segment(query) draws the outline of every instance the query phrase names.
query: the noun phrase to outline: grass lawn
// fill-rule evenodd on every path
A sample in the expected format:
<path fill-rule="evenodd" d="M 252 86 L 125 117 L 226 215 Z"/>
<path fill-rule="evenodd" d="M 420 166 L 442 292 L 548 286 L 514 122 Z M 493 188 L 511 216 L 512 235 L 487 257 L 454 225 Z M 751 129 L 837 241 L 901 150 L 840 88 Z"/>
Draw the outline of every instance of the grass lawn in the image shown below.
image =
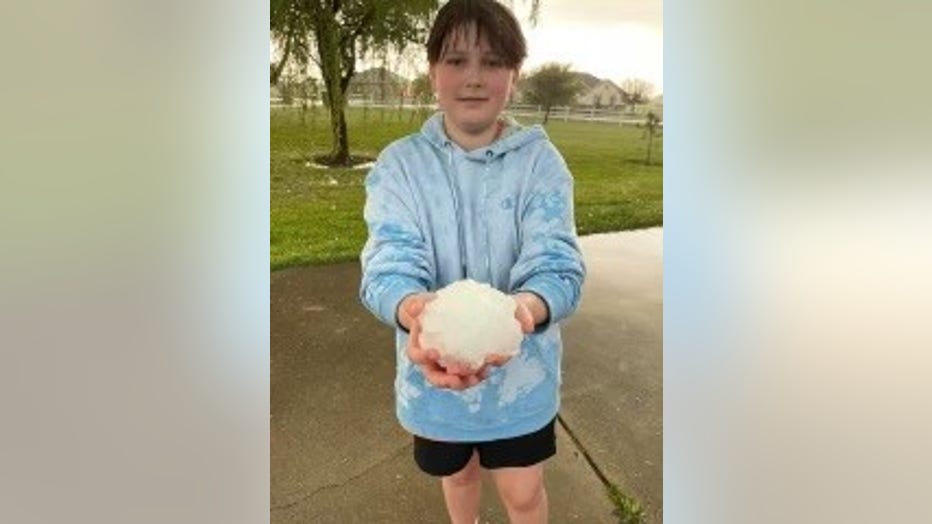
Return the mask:
<path fill-rule="evenodd" d="M 272 108 L 270 112 L 270 201 L 271 213 L 270 250 L 272 270 L 298 265 L 324 263 L 356 259 L 366 239 L 366 229 L 362 216 L 365 194 L 363 183 L 367 170 L 320 170 L 309 167 L 308 161 L 313 154 L 329 152 L 330 144 L 329 122 L 323 110 L 308 111 L 302 120 L 301 110 Z M 545 129 L 565 158 L 575 179 L 575 203 L 577 230 L 580 235 L 662 225 L 662 138 L 654 138 L 653 165 L 645 166 L 646 141 L 643 130 L 614 124 L 550 121 Z M 376 156 L 380 150 L 394 140 L 419 129 L 424 118 L 409 111 L 352 108 L 348 113 L 351 153 Z M 537 123 L 520 119 L 525 124 Z"/>

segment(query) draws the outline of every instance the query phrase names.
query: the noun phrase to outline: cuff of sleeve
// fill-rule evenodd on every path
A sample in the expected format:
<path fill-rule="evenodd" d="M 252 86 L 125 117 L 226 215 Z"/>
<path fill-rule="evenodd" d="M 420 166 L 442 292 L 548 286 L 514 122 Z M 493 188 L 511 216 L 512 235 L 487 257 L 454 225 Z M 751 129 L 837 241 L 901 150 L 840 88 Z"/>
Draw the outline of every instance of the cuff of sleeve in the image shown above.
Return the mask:
<path fill-rule="evenodd" d="M 524 291 L 534 293 L 542 299 L 547 307 L 549 315 L 547 321 L 537 326 L 534 332 L 539 333 L 547 329 L 551 324 L 555 323 L 564 318 L 567 312 L 568 305 L 562 289 L 559 284 L 552 282 L 551 279 L 545 276 L 538 276 L 531 279 L 524 283 L 516 292 Z"/>
<path fill-rule="evenodd" d="M 397 309 L 400 302 L 407 296 L 414 293 L 425 291 L 423 287 L 418 284 L 416 280 L 410 279 L 404 279 L 396 282 L 389 288 L 383 292 L 379 300 L 378 311 L 378 315 L 382 321 L 399 329 L 405 330 L 398 321 L 397 316 Z"/>

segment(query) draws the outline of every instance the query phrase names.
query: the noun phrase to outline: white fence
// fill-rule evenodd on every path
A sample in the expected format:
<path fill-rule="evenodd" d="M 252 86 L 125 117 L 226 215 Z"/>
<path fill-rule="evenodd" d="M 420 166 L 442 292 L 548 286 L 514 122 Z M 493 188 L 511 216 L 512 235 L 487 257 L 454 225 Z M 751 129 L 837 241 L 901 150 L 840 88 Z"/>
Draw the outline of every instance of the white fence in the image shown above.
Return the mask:
<path fill-rule="evenodd" d="M 551 108 L 549 119 L 560 121 L 580 121 L 610 123 L 620 125 L 641 125 L 645 123 L 647 111 L 654 111 L 662 115 L 662 109 L 645 106 L 639 106 L 633 110 L 629 108 L 601 109 L 586 107 L 568 107 L 563 106 Z M 362 107 L 370 109 L 421 110 L 433 110 L 437 108 L 434 104 L 419 104 L 409 100 L 391 102 L 351 97 L 348 101 L 349 107 Z M 506 113 L 519 119 L 526 119 L 530 121 L 542 121 L 545 113 L 541 106 L 513 104 L 506 107 Z M 272 107 L 287 107 L 280 98 L 271 98 Z M 301 107 L 303 100 L 295 98 L 289 106 L 293 107 Z M 306 103 L 309 107 L 322 105 L 320 101 L 308 99 Z"/>
<path fill-rule="evenodd" d="M 613 123 L 620 125 L 640 125 L 644 123 L 648 109 L 642 106 L 634 110 L 618 108 L 614 109 L 600 109 L 585 107 L 573 107 L 564 106 L 551 108 L 549 119 L 564 121 L 583 121 Z M 538 120 L 543 120 L 545 112 L 541 106 L 523 105 L 512 104 L 507 107 L 506 111 L 510 115 Z"/>

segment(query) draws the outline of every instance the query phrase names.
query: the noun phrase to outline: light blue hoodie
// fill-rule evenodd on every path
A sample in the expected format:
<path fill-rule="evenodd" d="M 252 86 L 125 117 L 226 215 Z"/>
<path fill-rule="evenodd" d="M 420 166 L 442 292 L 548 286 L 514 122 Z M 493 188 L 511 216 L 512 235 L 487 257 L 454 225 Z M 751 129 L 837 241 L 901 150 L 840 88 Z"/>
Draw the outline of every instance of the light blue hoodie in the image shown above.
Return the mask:
<path fill-rule="evenodd" d="M 511 120 L 502 137 L 488 146 L 467 152 L 449 139 L 444 131 L 442 113 L 437 113 L 424 124 L 420 132 L 394 142 L 384 150 L 366 180 L 367 199 L 364 214 L 370 236 L 361 255 L 363 272 L 360 293 L 363 304 L 384 322 L 396 328 L 396 412 L 401 425 L 411 433 L 430 439 L 445 441 L 486 441 L 523 435 L 538 430 L 555 417 L 559 407 L 562 346 L 559 323 L 578 306 L 585 270 L 576 239 L 573 209 L 573 181 L 566 164 L 541 127 L 522 127 Z M 412 293 L 437 290 L 464 278 L 485 282 L 508 294 L 527 290 L 540 296 L 548 305 L 550 319 L 522 341 L 521 351 L 504 366 L 493 369 L 488 379 L 475 386 L 460 392 L 432 386 L 406 356 L 407 333 L 397 324 L 396 311 L 401 299 Z"/>

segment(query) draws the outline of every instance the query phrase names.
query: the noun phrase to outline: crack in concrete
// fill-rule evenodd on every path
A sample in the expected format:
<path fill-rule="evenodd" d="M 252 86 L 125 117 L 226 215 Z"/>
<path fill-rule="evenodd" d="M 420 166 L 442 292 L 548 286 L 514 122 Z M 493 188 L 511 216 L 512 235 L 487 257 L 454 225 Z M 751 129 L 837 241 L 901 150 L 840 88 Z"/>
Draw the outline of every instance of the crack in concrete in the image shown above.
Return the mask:
<path fill-rule="evenodd" d="M 594 461 L 588 452 L 568 425 L 562 415 L 558 414 L 557 419 L 561 426 L 568 435 L 575 446 L 592 469 L 601 482 L 607 487 L 612 486 L 612 484 Z"/>
<path fill-rule="evenodd" d="M 339 483 L 332 483 L 321 486 L 309 493 L 304 495 L 293 501 L 269 507 L 271 511 L 287 509 L 301 503 L 306 500 L 323 491 L 342 487 L 366 474 L 373 469 L 376 468 L 398 456 L 400 452 L 410 448 L 414 444 L 408 443 L 391 453 L 387 456 L 377 461 L 364 469 L 355 475 L 346 479 Z"/>
<path fill-rule="evenodd" d="M 591 456 L 578 438 L 568 425 L 563 417 L 558 412 L 557 419 L 560 425 L 570 438 L 577 450 L 581 453 L 583 457 L 605 488 L 610 491 L 615 490 L 621 493 L 620 489 L 616 485 L 610 481 L 598 465 Z M 629 495 L 623 495 L 633 500 L 637 500 Z"/>

